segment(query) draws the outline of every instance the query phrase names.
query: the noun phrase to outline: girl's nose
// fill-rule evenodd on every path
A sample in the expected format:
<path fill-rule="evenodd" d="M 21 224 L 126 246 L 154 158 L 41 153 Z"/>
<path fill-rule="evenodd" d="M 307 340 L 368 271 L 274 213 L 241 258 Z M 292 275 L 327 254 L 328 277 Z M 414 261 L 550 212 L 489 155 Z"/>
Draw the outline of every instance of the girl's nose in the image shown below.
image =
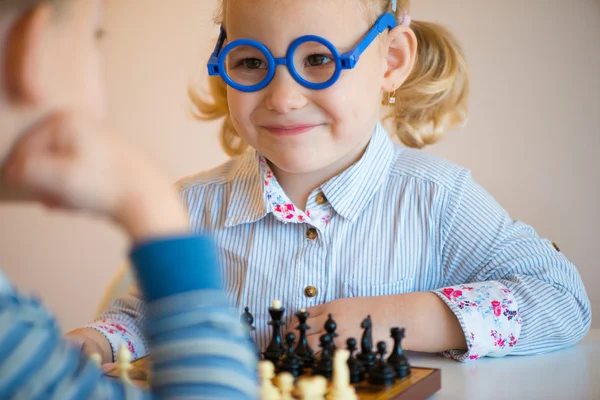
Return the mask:
<path fill-rule="evenodd" d="M 285 66 L 278 66 L 274 77 L 270 84 L 265 88 L 266 92 L 265 102 L 267 109 L 283 114 L 287 113 L 294 110 L 303 108 L 307 104 L 307 100 L 303 93 L 305 89 L 297 82 L 293 78 Z"/>

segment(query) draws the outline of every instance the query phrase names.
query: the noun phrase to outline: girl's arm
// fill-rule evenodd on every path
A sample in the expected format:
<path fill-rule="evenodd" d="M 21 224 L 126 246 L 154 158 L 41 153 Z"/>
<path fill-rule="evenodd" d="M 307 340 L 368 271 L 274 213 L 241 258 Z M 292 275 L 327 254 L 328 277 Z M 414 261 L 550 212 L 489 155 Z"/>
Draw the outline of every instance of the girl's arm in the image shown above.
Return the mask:
<path fill-rule="evenodd" d="M 501 356 L 507 354 L 532 354 L 552 351 L 576 343 L 585 335 L 591 325 L 591 306 L 581 278 L 575 266 L 548 240 L 540 238 L 532 228 L 518 221 L 511 220 L 508 215 L 487 192 L 472 180 L 468 171 L 462 171 L 448 197 L 447 207 L 441 223 L 442 241 L 441 253 L 445 279 L 444 287 L 434 291 L 450 308 L 459 320 L 469 351 L 448 351 L 447 355 L 462 360 L 488 356 Z"/>
<path fill-rule="evenodd" d="M 79 329 L 69 332 L 67 336 L 83 344 L 83 349 L 87 354 L 96 353 L 101 354 L 103 363 L 115 362 L 118 349 L 124 342 L 132 351 L 132 355 L 135 360 L 148 354 L 148 345 L 142 333 L 146 320 L 146 306 L 135 283 L 126 295 L 118 299 L 101 315 L 99 319 Z"/>

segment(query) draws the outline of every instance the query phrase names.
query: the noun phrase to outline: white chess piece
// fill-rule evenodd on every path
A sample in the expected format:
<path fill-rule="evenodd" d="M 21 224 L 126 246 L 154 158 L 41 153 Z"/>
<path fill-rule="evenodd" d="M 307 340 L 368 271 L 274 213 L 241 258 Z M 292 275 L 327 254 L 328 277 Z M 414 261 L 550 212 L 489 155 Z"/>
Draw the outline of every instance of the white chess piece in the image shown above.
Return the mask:
<path fill-rule="evenodd" d="M 350 383 L 350 374 L 347 362 L 351 353 L 344 349 L 337 349 L 334 355 L 333 368 L 333 384 L 327 396 L 327 400 L 357 400 L 357 397 L 355 389 Z"/>
<path fill-rule="evenodd" d="M 287 372 L 281 372 L 277 377 L 277 386 L 281 392 L 281 400 L 293 400 L 292 394 L 294 387 L 294 377 L 291 373 Z"/>
<path fill-rule="evenodd" d="M 260 382 L 259 392 L 259 396 L 260 400 L 281 400 L 280 391 L 273 385 L 272 380 L 275 375 L 274 370 L 274 366 L 272 362 L 267 360 L 259 361 L 258 368 L 258 374 Z"/>
<path fill-rule="evenodd" d="M 131 384 L 132 383 L 129 377 L 129 372 L 133 367 L 131 363 L 132 356 L 126 345 L 123 343 L 119 349 L 117 355 L 117 361 L 116 365 L 118 369 L 121 381 L 127 384 Z"/>
<path fill-rule="evenodd" d="M 92 361 L 98 368 L 102 368 L 102 356 L 98 353 L 94 353 L 89 356 L 89 357 Z"/>
<path fill-rule="evenodd" d="M 301 400 L 324 400 L 327 389 L 327 379 L 321 376 L 314 376 L 309 378 L 303 378 L 299 380 L 297 386 L 298 390 L 298 394 Z"/>

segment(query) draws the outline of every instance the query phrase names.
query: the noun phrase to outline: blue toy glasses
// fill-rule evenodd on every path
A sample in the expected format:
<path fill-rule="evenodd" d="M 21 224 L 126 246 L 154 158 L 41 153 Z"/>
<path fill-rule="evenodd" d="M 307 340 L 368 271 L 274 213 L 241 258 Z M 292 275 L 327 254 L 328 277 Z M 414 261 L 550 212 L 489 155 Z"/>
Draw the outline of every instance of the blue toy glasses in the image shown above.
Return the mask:
<path fill-rule="evenodd" d="M 364 38 L 353 50 L 340 55 L 334 45 L 322 37 L 311 35 L 303 36 L 293 41 L 289 47 L 285 58 L 275 58 L 266 46 L 257 41 L 249 39 L 239 39 L 228 44 L 223 48 L 226 37 L 225 30 L 221 26 L 221 33 L 208 64 L 209 76 L 215 76 L 220 75 L 225 82 L 234 89 L 244 92 L 255 92 L 261 90 L 270 84 L 275 74 L 277 65 L 285 65 L 294 79 L 300 84 L 308 89 L 317 90 L 325 89 L 333 85 L 339 78 L 343 69 L 353 69 L 358 62 L 361 55 L 370 45 L 378 35 L 388 29 L 393 29 L 398 25 L 396 19 L 392 13 L 386 13 L 379 18 Z"/>

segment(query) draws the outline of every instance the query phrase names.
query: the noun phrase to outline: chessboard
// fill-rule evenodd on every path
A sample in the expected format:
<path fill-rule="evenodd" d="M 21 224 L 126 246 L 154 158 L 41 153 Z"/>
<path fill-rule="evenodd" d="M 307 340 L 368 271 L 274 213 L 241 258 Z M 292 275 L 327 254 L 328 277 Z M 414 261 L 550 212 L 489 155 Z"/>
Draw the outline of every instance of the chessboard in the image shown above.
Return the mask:
<path fill-rule="evenodd" d="M 378 386 L 370 385 L 365 381 L 354 385 L 358 399 L 361 400 L 421 400 L 426 399 L 433 395 L 441 389 L 441 372 L 439 369 L 412 367 L 410 375 L 403 379 L 398 380 L 390 386 Z M 148 388 L 149 384 L 150 370 L 149 357 L 147 356 L 132 362 L 129 372 L 130 381 L 137 386 L 144 388 Z M 107 372 L 106 375 L 117 379 L 119 378 L 119 372 L 117 368 Z M 276 378 L 272 381 L 276 384 Z"/>
<path fill-rule="evenodd" d="M 326 399 L 355 400 L 418 400 L 428 398 L 441 389 L 441 370 L 411 366 L 402 348 L 402 341 L 405 336 L 405 329 L 397 327 L 391 328 L 390 337 L 395 341 L 388 357 L 386 341 L 373 342 L 371 316 L 367 316 L 361 323 L 363 333 L 360 342 L 360 352 L 356 354 L 359 342 L 353 338 L 346 339 L 346 349 L 336 348 L 337 326 L 331 314 L 323 327 L 325 332 L 320 337 L 320 351 L 316 352 L 308 345 L 307 336 L 309 311 L 303 309 L 296 312 L 298 337 L 290 331 L 282 338 L 283 315 L 285 311 L 279 300 L 275 300 L 270 308 L 272 335 L 269 345 L 262 351 L 254 344 L 257 354 L 261 360 L 258 365 L 260 400 L 283 399 L 306 399 L 313 400 Z M 151 379 L 149 358 L 145 357 L 130 363 L 130 354 L 122 347 L 117 357 L 117 367 L 106 375 L 146 387 Z M 252 332 L 254 319 L 247 307 L 240 320 L 248 326 L 248 333 Z"/>

